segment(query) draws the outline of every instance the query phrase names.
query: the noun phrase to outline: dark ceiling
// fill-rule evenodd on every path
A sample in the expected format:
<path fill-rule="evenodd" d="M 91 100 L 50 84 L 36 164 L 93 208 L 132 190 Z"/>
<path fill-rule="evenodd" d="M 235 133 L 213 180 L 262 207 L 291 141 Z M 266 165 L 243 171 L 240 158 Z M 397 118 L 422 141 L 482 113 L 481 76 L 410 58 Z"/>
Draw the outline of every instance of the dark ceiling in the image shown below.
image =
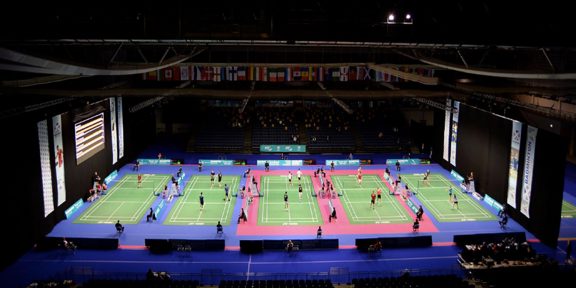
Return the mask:
<path fill-rule="evenodd" d="M 0 44 L 0 52 L 0 94 L 54 95 L 59 96 L 105 95 L 201 94 L 223 95 L 236 89 L 243 95 L 254 86 L 245 82 L 240 89 L 227 87 L 231 83 L 196 83 L 184 89 L 173 83 L 143 83 L 141 73 L 119 76 L 106 73 L 114 69 L 149 68 L 187 57 L 186 63 L 373 63 L 377 65 L 419 65 L 436 68 L 439 81 L 437 87 L 406 85 L 350 84 L 344 87 L 327 87 L 336 90 L 383 90 L 380 96 L 430 93 L 442 97 L 450 93 L 503 96 L 524 93 L 571 102 L 576 98 L 576 38 L 573 30 L 576 24 L 569 1 L 482 1 L 460 0 L 425 1 L 408 0 L 378 1 L 183 1 L 88 1 L 68 3 L 49 1 L 30 3 L 19 1 L 3 4 L 0 10 Z M 317 84 L 289 82 L 270 87 L 261 82 L 253 89 L 305 89 L 319 91 Z M 385 19 L 391 11 L 399 15 L 411 13 L 413 24 L 388 24 Z M 78 67 L 92 67 L 104 70 L 101 74 L 70 73 Z M 48 70 L 38 72 L 33 66 L 41 67 L 43 59 L 55 61 Z M 73 69 L 56 68 L 62 62 Z M 465 78 L 470 84 L 457 82 Z M 21 53 L 13 56 L 10 51 Z"/>
<path fill-rule="evenodd" d="M 88 1 L 68 2 L 42 1 L 31 4 L 24 1 L 17 1 L 1 9 L 0 30 L 3 39 L 72 38 L 180 39 L 184 38 L 213 39 L 331 40 L 442 43 L 555 46 L 575 43 L 572 30 L 576 25 L 576 17 L 571 16 L 570 1 L 488 1 L 455 0 L 427 1 L 406 0 L 380 1 L 371 0 L 363 1 L 202 1 L 183 0 L 173 1 Z M 386 17 L 391 10 L 400 13 L 410 12 L 413 16 L 413 25 L 386 25 Z"/>

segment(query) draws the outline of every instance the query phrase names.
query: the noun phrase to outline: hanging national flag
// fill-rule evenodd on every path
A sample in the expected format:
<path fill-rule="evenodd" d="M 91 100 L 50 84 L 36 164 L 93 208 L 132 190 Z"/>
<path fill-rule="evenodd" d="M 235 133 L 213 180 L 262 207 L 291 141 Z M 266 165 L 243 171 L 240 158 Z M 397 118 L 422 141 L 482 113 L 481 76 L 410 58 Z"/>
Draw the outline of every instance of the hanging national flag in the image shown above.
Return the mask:
<path fill-rule="evenodd" d="M 284 82 L 286 77 L 285 74 L 286 76 L 286 69 L 284 68 L 277 68 L 277 78 L 278 82 Z"/>
<path fill-rule="evenodd" d="M 277 82 L 277 72 L 272 70 L 274 68 L 271 68 L 268 74 L 269 80 L 271 82 Z"/>
<path fill-rule="evenodd" d="M 213 74 L 212 75 L 212 81 L 216 82 L 220 82 L 222 80 L 221 77 L 221 67 L 212 67 Z"/>
<path fill-rule="evenodd" d="M 320 66 L 319 68 L 318 66 L 317 75 L 317 81 L 324 81 L 324 69 L 325 71 L 324 67 Z"/>
<path fill-rule="evenodd" d="M 343 67 L 340 67 L 340 81 L 347 82 L 348 80 L 348 73 L 349 67 L 345 66 L 341 66 Z"/>
<path fill-rule="evenodd" d="M 247 80 L 247 74 L 246 76 L 247 71 L 246 67 L 238 67 L 238 81 L 243 81 Z"/>
<path fill-rule="evenodd" d="M 286 67 L 285 72 L 285 81 L 289 82 L 293 80 L 292 72 L 292 68 L 290 67 Z"/>
<path fill-rule="evenodd" d="M 296 81 L 301 81 L 302 79 L 301 70 L 300 72 L 300 67 L 293 67 L 292 76 L 293 80 Z"/>
<path fill-rule="evenodd" d="M 164 69 L 164 80 L 172 80 L 173 75 L 173 71 L 171 67 L 169 67 Z"/>
<path fill-rule="evenodd" d="M 186 64 L 180 66 L 180 79 L 184 81 L 190 80 L 189 70 L 189 66 Z"/>
<path fill-rule="evenodd" d="M 228 75 L 227 79 L 230 81 L 237 81 L 238 79 L 238 67 L 236 66 L 228 66 Z"/>

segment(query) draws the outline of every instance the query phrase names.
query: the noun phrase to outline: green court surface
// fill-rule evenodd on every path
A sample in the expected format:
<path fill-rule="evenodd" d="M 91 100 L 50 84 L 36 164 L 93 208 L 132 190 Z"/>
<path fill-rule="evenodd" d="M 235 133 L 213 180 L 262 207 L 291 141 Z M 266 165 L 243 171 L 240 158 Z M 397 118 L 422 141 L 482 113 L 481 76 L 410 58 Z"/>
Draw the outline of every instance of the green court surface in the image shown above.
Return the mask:
<path fill-rule="evenodd" d="M 395 223 L 411 223 L 413 220 L 409 214 L 402 206 L 395 197 L 390 195 L 387 187 L 377 175 L 369 174 L 363 174 L 362 186 L 358 184 L 356 175 L 335 175 L 331 176 L 335 189 L 343 194 L 340 198 L 341 203 L 346 211 L 349 220 L 351 224 L 372 224 Z M 371 195 L 373 190 L 376 193 L 377 188 L 382 188 L 382 199 L 380 203 L 376 198 L 376 204 L 372 209 L 371 204 Z"/>
<path fill-rule="evenodd" d="M 258 220 L 258 225 L 318 225 L 323 223 L 317 200 L 316 198 L 312 196 L 313 188 L 311 178 L 303 174 L 301 182 L 303 190 L 302 199 L 299 198 L 298 186 L 299 182 L 295 176 L 292 181 L 292 186 L 289 185 L 287 175 L 275 176 L 271 175 L 261 177 L 261 192 L 264 196 L 259 199 Z M 288 208 L 285 208 L 284 196 L 284 192 L 288 192 Z"/>
<path fill-rule="evenodd" d="M 564 218 L 576 218 L 576 206 L 564 200 L 563 199 L 562 206 L 561 217 Z"/>
<path fill-rule="evenodd" d="M 189 182 L 185 185 L 184 191 L 184 195 L 178 198 L 170 211 L 163 224 L 168 225 L 216 225 L 219 220 L 222 225 L 229 225 L 231 220 L 236 200 L 232 195 L 237 192 L 240 181 L 240 176 L 234 176 L 224 175 L 222 179 L 222 187 L 218 186 L 217 182 L 211 187 L 210 176 L 193 176 Z M 230 202 L 225 200 L 225 193 L 224 186 L 226 183 L 229 187 Z M 200 209 L 199 195 L 202 191 L 204 198 L 204 208 Z"/>
<path fill-rule="evenodd" d="M 440 174 L 431 174 L 429 181 L 423 182 L 423 174 L 401 174 L 403 183 L 408 185 L 411 191 L 417 192 L 416 196 L 427 210 L 431 212 L 438 222 L 444 222 L 479 221 L 496 220 L 496 216 L 485 209 L 478 203 L 468 195 L 463 193 L 461 189 L 453 183 L 448 180 Z M 453 189 L 453 194 L 458 198 L 458 208 L 454 207 L 449 195 L 448 191 L 451 186 Z"/>
<path fill-rule="evenodd" d="M 135 224 L 139 222 L 148 211 L 157 196 L 153 196 L 155 192 L 161 192 L 172 176 L 161 174 L 143 174 L 141 188 L 137 187 L 137 174 L 130 174 L 125 176 L 110 189 L 107 194 L 98 199 L 73 222 L 76 223 L 92 224 L 109 223 L 116 223 L 117 219 L 123 224 Z"/>

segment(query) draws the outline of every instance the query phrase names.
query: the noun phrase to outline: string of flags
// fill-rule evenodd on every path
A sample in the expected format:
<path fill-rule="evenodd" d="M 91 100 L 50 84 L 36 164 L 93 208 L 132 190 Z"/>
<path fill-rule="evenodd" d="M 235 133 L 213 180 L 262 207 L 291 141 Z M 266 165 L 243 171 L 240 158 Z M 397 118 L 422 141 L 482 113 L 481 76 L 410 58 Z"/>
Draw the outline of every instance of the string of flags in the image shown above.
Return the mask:
<path fill-rule="evenodd" d="M 160 81 L 211 81 L 215 82 L 230 81 L 251 81 L 274 82 L 307 81 L 332 81 L 336 82 L 359 81 L 394 82 L 402 82 L 407 80 L 405 80 L 393 75 L 371 69 L 367 66 L 296 66 L 280 67 L 276 66 L 272 67 L 260 66 L 213 66 L 186 64 L 181 64 L 149 72 L 143 74 L 143 80 Z M 396 67 L 401 71 L 428 77 L 434 77 L 434 69 L 419 67 Z"/>

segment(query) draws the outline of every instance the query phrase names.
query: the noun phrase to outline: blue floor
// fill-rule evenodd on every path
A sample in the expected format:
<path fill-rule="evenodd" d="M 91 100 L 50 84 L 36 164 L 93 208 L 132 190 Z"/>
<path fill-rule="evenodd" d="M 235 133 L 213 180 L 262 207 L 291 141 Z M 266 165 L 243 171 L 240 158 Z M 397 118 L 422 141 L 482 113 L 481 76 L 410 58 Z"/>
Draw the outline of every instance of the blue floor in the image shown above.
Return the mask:
<path fill-rule="evenodd" d="M 73 254 L 66 251 L 29 252 L 15 263 L 0 273 L 0 281 L 3 287 L 21 287 L 35 280 L 59 278 L 73 279 L 82 282 L 93 277 L 130 278 L 142 278 L 149 268 L 158 271 L 168 271 L 176 278 L 184 280 L 200 280 L 202 284 L 216 284 L 223 279 L 269 279 L 286 276 L 295 279 L 331 278 L 334 282 L 348 283 L 353 277 L 365 277 L 377 272 L 380 276 L 399 275 L 404 269 L 430 274 L 439 273 L 462 273 L 455 258 L 460 249 L 451 244 L 453 236 L 457 234 L 492 233 L 501 232 L 496 221 L 453 223 L 439 223 L 432 219 L 440 231 L 432 234 L 435 247 L 412 249 L 387 249 L 378 255 L 360 254 L 354 249 L 342 249 L 330 251 L 301 251 L 293 255 L 280 252 L 268 252 L 260 254 L 246 255 L 236 251 L 240 240 L 256 238 L 235 236 L 236 223 L 224 227 L 226 244 L 233 251 L 217 252 L 175 252 L 158 256 L 142 249 L 145 238 L 216 239 L 215 227 L 193 226 L 165 226 L 160 224 L 173 204 L 169 204 L 155 223 L 146 223 L 144 216 L 138 224 L 126 225 L 126 232 L 121 235 L 119 241 L 123 247 L 135 247 L 135 249 L 121 249 L 114 251 L 101 251 L 79 250 Z M 118 237 L 112 225 L 84 224 L 73 224 L 71 219 L 58 224 L 48 235 L 59 237 L 82 237 L 103 238 Z M 185 163 L 197 163 L 197 159 L 244 159 L 253 165 L 259 156 L 249 155 L 196 155 L 175 153 L 166 157 L 184 159 Z M 412 231 L 406 233 L 392 234 L 334 235 L 339 239 L 341 247 L 353 247 L 356 238 L 414 236 Z M 567 177 L 576 174 L 576 166 L 567 164 L 565 194 L 568 201 L 576 204 L 576 177 Z M 537 252 L 556 259 L 564 259 L 565 242 L 561 241 L 558 248 L 551 248 L 539 243 L 532 243 Z M 433 173 L 441 173 L 448 179 L 456 180 L 446 171 L 437 165 L 403 166 L 401 173 L 420 173 L 428 169 Z M 385 168 L 386 158 L 398 158 L 402 155 L 382 155 L 353 155 L 360 159 L 365 157 L 373 160 L 375 165 L 362 167 L 366 171 Z M 576 238 L 576 219 L 562 219 L 560 238 Z M 143 165 L 140 172 L 176 174 L 178 166 L 149 166 Z M 348 155 L 303 155 L 298 159 L 314 159 L 321 164 L 327 159 L 343 159 Z M 246 167 L 214 167 L 215 172 L 222 171 L 226 182 L 226 175 L 241 175 Z M 185 181 L 198 174 L 196 166 L 184 165 Z M 511 219 L 507 232 L 526 231 Z M 314 232 L 309 235 L 291 236 L 289 238 L 311 239 L 316 237 Z M 119 170 L 119 180 L 125 173 L 132 173 L 130 166 Z M 79 216 L 90 204 L 85 204 L 73 217 Z M 281 236 L 264 236 L 263 239 L 286 239 Z M 155 157 L 156 152 L 150 151 L 142 157 Z M 234 213 L 238 214 L 241 203 L 237 201 Z M 480 203 L 494 214 L 498 212 L 483 203 Z M 203 174 L 209 174 L 212 167 L 205 167 Z M 529 239 L 534 239 L 533 235 L 525 233 Z M 266 158 L 271 159 L 280 157 L 273 155 Z M 319 165 L 308 166 L 315 170 Z M 272 170 L 286 168 L 271 167 Z"/>

